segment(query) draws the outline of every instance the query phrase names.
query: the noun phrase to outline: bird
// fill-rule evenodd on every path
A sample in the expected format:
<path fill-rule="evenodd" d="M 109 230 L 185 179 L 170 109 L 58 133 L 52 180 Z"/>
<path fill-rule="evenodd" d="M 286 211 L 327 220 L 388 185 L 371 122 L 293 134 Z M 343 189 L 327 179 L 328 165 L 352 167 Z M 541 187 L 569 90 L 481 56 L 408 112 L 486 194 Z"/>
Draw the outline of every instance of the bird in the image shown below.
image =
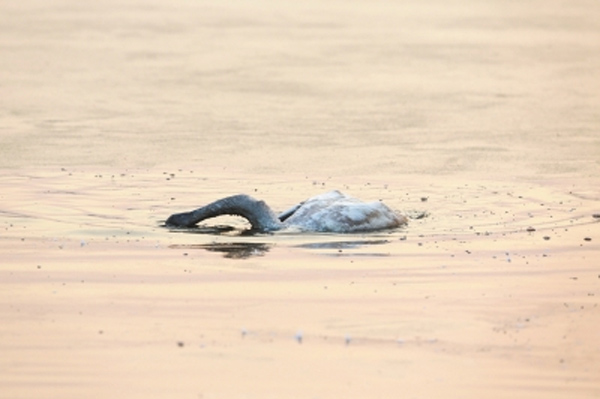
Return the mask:
<path fill-rule="evenodd" d="M 233 215 L 240 216 L 248 220 L 253 232 L 268 233 L 283 230 L 304 232 L 349 233 L 369 232 L 397 228 L 407 224 L 407 218 L 391 209 L 381 201 L 365 202 L 345 194 L 337 190 L 333 190 L 310 198 L 277 215 L 264 201 L 256 199 L 246 194 L 239 194 L 220 199 L 192 211 L 173 214 L 165 222 L 166 227 L 192 227 L 204 220 L 223 215 Z"/>

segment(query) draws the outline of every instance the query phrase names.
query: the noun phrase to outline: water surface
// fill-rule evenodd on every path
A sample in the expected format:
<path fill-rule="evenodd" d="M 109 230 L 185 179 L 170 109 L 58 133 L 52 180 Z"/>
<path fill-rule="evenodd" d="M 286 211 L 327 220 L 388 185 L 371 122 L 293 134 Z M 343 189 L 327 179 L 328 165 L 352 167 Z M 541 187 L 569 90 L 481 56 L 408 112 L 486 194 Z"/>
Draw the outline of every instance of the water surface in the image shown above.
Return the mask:
<path fill-rule="evenodd" d="M 600 347 L 598 340 L 600 281 L 600 120 L 596 104 L 600 104 L 600 25 L 595 2 L 399 2 L 268 2 L 102 1 L 93 3 L 26 1 L 0 5 L 0 88 L 0 254 L 0 384 L 4 398 L 156 397 L 209 398 L 382 397 L 465 397 L 590 398 L 600 396 Z M 193 230 L 170 230 L 161 225 L 168 216 L 234 193 L 248 193 L 281 211 L 310 196 L 335 188 L 365 200 L 381 200 L 399 212 L 429 214 L 400 229 L 368 234 L 246 234 L 247 222 L 235 217 L 218 218 Z"/>

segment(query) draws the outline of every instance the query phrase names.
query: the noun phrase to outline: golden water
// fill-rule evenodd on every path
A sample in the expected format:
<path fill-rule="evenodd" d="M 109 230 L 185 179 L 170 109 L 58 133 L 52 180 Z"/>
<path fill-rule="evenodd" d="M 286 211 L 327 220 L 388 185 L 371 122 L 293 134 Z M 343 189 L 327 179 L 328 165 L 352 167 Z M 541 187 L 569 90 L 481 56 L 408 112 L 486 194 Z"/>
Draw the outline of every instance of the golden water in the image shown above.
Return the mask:
<path fill-rule="evenodd" d="M 600 27 L 594 2 L 397 2 L 271 2 L 101 1 L 93 3 L 30 1 L 0 5 L 0 155 L 0 398 L 163 397 L 192 398 L 462 397 L 589 398 L 600 396 L 600 308 L 600 189 L 600 77 Z M 245 235 L 245 221 L 227 216 L 190 231 L 170 231 L 160 225 L 167 216 L 234 193 L 249 193 L 281 211 L 312 195 L 336 188 L 367 201 L 380 199 L 399 212 L 425 211 L 430 215 L 396 231 L 354 235 L 308 234 Z M 233 231 L 213 227 L 232 224 Z"/>

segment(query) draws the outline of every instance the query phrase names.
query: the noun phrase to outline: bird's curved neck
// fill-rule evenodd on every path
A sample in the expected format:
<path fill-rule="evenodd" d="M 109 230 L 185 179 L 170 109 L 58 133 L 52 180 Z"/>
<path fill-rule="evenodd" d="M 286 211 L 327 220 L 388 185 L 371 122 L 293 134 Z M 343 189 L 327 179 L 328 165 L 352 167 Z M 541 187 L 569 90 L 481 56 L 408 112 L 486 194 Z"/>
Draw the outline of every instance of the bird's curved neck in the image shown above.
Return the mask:
<path fill-rule="evenodd" d="M 281 229 L 283 225 L 271 209 L 263 201 L 259 201 L 247 195 L 240 194 L 221 199 L 190 212 L 175 214 L 167 219 L 166 224 L 168 225 L 182 227 L 190 227 L 204 220 L 223 215 L 234 215 L 243 217 L 249 221 L 253 229 L 260 232 L 267 232 Z"/>

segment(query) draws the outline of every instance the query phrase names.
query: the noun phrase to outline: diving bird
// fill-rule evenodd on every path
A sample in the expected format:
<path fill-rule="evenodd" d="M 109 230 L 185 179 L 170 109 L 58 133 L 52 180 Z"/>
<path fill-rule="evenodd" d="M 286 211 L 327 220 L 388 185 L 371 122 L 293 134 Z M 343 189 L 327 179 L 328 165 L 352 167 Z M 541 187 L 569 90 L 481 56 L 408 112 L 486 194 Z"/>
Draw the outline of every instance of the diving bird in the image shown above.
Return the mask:
<path fill-rule="evenodd" d="M 171 215 L 165 222 L 166 226 L 181 227 L 191 227 L 204 220 L 223 215 L 235 215 L 243 217 L 249 221 L 254 232 L 270 232 L 284 229 L 293 231 L 347 233 L 375 231 L 399 227 L 407 223 L 406 217 L 395 212 L 383 203 L 378 201 L 366 203 L 335 190 L 312 197 L 278 215 L 263 201 L 255 199 L 245 194 L 236 195 L 220 199 L 190 212 L 179 213 Z"/>

